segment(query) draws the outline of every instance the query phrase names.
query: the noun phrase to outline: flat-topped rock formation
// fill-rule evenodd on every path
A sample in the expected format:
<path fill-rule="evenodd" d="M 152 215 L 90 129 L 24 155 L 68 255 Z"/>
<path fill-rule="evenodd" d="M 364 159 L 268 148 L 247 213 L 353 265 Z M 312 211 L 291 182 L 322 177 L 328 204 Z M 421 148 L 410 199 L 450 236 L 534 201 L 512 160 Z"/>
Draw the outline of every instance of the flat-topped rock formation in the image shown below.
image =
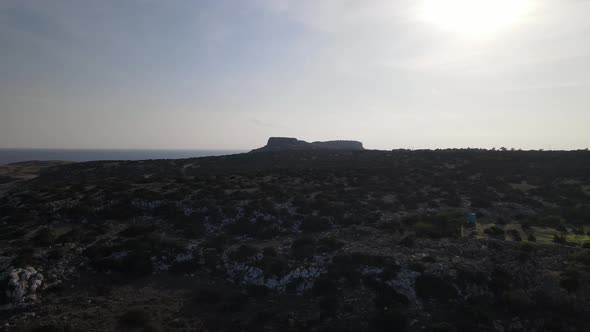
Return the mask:
<path fill-rule="evenodd" d="M 266 146 L 250 151 L 253 152 L 283 151 L 294 150 L 364 150 L 362 142 L 349 140 L 343 140 L 327 141 L 323 142 L 319 141 L 312 142 L 308 142 L 294 138 L 280 137 L 270 137 Z"/>

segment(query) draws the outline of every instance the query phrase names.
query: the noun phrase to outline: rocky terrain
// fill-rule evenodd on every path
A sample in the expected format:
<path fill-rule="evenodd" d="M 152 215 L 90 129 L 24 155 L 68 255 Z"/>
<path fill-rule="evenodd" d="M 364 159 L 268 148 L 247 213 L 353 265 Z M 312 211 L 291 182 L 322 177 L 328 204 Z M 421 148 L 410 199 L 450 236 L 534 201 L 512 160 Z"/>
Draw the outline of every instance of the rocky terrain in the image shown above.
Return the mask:
<path fill-rule="evenodd" d="M 11 169 L 0 188 L 0 328 L 7 331 L 548 331 L 590 331 L 590 153 L 586 151 L 557 152 L 459 149 L 434 151 L 297 149 L 178 160 L 88 162 L 39 167 L 25 174 Z M 478 216 L 475 224 L 466 221 L 471 212 Z"/>
<path fill-rule="evenodd" d="M 322 142 L 318 141 L 309 143 L 295 138 L 275 137 L 270 137 L 266 146 L 256 149 L 250 152 L 269 152 L 301 150 L 347 150 L 349 151 L 364 150 L 362 143 L 357 141 L 343 140 Z"/>

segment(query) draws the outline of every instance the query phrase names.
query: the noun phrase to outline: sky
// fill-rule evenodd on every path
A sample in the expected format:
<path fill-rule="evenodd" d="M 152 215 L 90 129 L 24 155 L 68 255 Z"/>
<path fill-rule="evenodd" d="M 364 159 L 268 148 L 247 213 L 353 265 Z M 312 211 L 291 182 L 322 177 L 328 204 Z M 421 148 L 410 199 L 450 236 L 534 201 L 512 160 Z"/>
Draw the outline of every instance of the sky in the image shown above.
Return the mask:
<path fill-rule="evenodd" d="M 306 140 L 359 139 L 370 149 L 473 147 L 510 147 L 526 149 L 574 149 L 590 147 L 590 10 L 589 0 L 164 0 L 0 0 L 0 148 L 248 149 L 263 146 L 269 136 L 295 137 Z"/>

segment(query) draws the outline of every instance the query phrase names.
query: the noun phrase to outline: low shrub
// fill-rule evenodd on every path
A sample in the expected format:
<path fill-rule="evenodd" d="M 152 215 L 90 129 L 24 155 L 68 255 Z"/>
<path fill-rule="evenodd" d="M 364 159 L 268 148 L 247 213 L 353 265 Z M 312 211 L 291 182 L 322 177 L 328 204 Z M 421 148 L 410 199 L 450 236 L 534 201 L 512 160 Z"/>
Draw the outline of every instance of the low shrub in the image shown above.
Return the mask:
<path fill-rule="evenodd" d="M 23 248 L 17 252 L 16 258 L 14 259 L 13 264 L 14 266 L 23 268 L 29 265 L 35 265 L 34 263 L 36 259 L 35 258 L 35 249 L 33 248 Z"/>
<path fill-rule="evenodd" d="M 204 225 L 200 222 L 196 221 L 192 221 L 186 223 L 183 228 L 183 235 L 188 238 L 199 238 L 205 235 L 205 229 Z"/>
<path fill-rule="evenodd" d="M 48 258 L 51 260 L 56 261 L 61 259 L 66 255 L 67 251 L 67 249 L 63 247 L 60 247 L 53 249 L 48 252 L 47 257 Z"/>
<path fill-rule="evenodd" d="M 198 268 L 199 266 L 198 261 L 194 259 L 192 259 L 188 260 L 176 261 L 171 264 L 169 270 L 172 274 L 187 274 L 195 272 Z"/>
<path fill-rule="evenodd" d="M 219 306 L 219 311 L 221 312 L 230 313 L 234 314 L 238 312 L 242 312 L 248 302 L 248 296 L 240 292 L 233 292 L 224 297 L 222 301 Z"/>
<path fill-rule="evenodd" d="M 563 218 L 557 215 L 555 215 L 549 214 L 551 215 L 547 215 L 537 216 L 537 217 L 533 219 L 532 223 L 536 225 L 547 227 L 551 227 L 555 228 L 556 227 L 563 226 L 564 220 Z"/>
<path fill-rule="evenodd" d="M 556 243 L 561 244 L 565 244 L 567 242 L 566 237 L 555 234 L 553 237 L 553 242 Z"/>
<path fill-rule="evenodd" d="M 401 294 L 388 284 L 373 278 L 371 278 L 365 281 L 369 288 L 373 290 L 376 295 L 374 302 L 377 309 L 382 309 L 386 307 L 405 306 L 409 304 L 409 300 L 405 295 Z"/>
<path fill-rule="evenodd" d="M 51 323 L 49 324 L 36 325 L 26 330 L 29 332 L 72 332 L 83 331 L 67 323 Z"/>
<path fill-rule="evenodd" d="M 3 305 L 4 305 L 9 303 L 9 299 L 7 295 L 8 287 L 8 278 L 0 278 L 0 306 Z"/>
<path fill-rule="evenodd" d="M 195 297 L 195 302 L 199 304 L 204 304 L 209 305 L 216 304 L 221 300 L 222 296 L 220 291 L 213 289 L 203 289 L 198 291 Z"/>
<path fill-rule="evenodd" d="M 263 255 L 266 257 L 274 257 L 278 256 L 278 252 L 277 252 L 276 248 L 272 247 L 265 247 L 263 250 Z"/>
<path fill-rule="evenodd" d="M 456 332 L 459 330 L 455 326 L 449 323 L 445 322 L 442 322 L 438 323 L 434 323 L 430 324 L 429 329 L 430 327 L 429 331 L 434 332 Z"/>
<path fill-rule="evenodd" d="M 55 242 L 62 243 L 74 243 L 80 241 L 83 235 L 81 230 L 77 228 L 74 228 L 58 237 Z"/>
<path fill-rule="evenodd" d="M 327 296 L 322 298 L 321 298 L 319 302 L 318 303 L 319 308 L 324 312 L 330 313 L 334 313 L 337 312 L 340 306 L 340 301 L 337 297 L 333 296 Z"/>
<path fill-rule="evenodd" d="M 141 309 L 131 309 L 120 316 L 118 320 L 119 324 L 125 327 L 132 328 L 139 328 L 144 327 L 150 324 L 151 320 L 150 314 L 145 311 Z"/>
<path fill-rule="evenodd" d="M 414 245 L 415 241 L 415 238 L 412 236 L 407 235 L 409 236 L 405 236 L 400 240 L 399 244 L 406 247 L 410 247 Z"/>
<path fill-rule="evenodd" d="M 233 260 L 240 262 L 243 262 L 247 260 L 258 253 L 259 249 L 253 246 L 245 244 L 244 244 L 228 252 L 228 257 Z"/>
<path fill-rule="evenodd" d="M 301 259 L 313 256 L 315 252 L 315 248 L 316 242 L 312 237 L 303 237 L 299 238 L 292 242 L 291 247 L 291 254 L 293 257 Z"/>
<path fill-rule="evenodd" d="M 452 285 L 452 284 L 441 278 L 434 275 L 428 274 L 424 274 L 416 278 L 415 285 L 416 294 L 421 298 L 430 299 L 436 299 L 442 301 L 447 301 L 456 297 L 458 293 Z"/>
<path fill-rule="evenodd" d="M 500 303 L 502 307 L 508 309 L 512 312 L 522 313 L 526 313 L 534 310 L 535 304 L 533 300 L 528 296 L 524 290 L 520 289 L 505 291 L 500 298 Z"/>
<path fill-rule="evenodd" d="M 318 252 L 323 253 L 327 253 L 332 252 L 341 248 L 346 244 L 345 242 L 334 237 L 330 236 L 329 237 L 325 237 L 320 239 L 318 242 Z"/>
<path fill-rule="evenodd" d="M 301 226 L 300 225 L 301 229 L 304 233 L 311 233 L 324 231 L 330 228 L 330 223 L 327 218 L 321 217 L 312 217 L 314 216 L 306 218 L 302 221 Z"/>
<path fill-rule="evenodd" d="M 54 231 L 51 229 L 47 227 L 43 227 L 37 231 L 31 240 L 34 245 L 36 246 L 45 247 L 50 246 L 55 244 L 57 237 Z"/>
<path fill-rule="evenodd" d="M 460 236 L 460 228 L 464 221 L 463 216 L 455 211 L 451 210 L 432 215 L 425 215 L 417 216 L 417 221 L 413 223 L 414 230 L 417 236 L 422 237 L 428 237 L 437 239 L 440 238 L 451 237 L 456 238 Z M 403 221 L 407 224 L 408 219 Z"/>
<path fill-rule="evenodd" d="M 280 276 L 285 273 L 289 270 L 289 265 L 287 259 L 280 257 L 269 256 L 265 256 L 254 264 L 254 265 L 264 271 L 268 275 Z"/>
<path fill-rule="evenodd" d="M 136 253 L 129 253 L 120 261 L 120 265 L 118 266 L 118 270 L 128 276 L 133 277 L 142 277 L 152 273 L 153 269 L 153 264 L 150 258 L 150 254 L 138 252 Z"/>
<path fill-rule="evenodd" d="M 317 280 L 316 281 L 313 286 L 312 291 L 315 296 L 324 296 L 333 295 L 337 293 L 338 291 L 338 286 L 332 279 L 328 278 L 321 278 Z"/>
<path fill-rule="evenodd" d="M 590 249 L 584 249 L 574 254 L 573 258 L 578 262 L 587 266 L 590 266 Z"/>
<path fill-rule="evenodd" d="M 442 237 L 439 231 L 437 226 L 435 224 L 424 222 L 419 222 L 415 224 L 414 225 L 414 230 L 417 236 L 424 237 L 424 236 L 433 238 L 437 238 Z"/>
<path fill-rule="evenodd" d="M 513 240 L 518 242 L 522 241 L 522 238 L 519 231 L 515 229 L 509 229 L 511 230 L 507 230 L 506 232 Z"/>
<path fill-rule="evenodd" d="M 496 225 L 494 225 L 484 230 L 484 233 L 494 238 L 503 239 L 505 238 L 505 231 L 500 227 Z"/>
<path fill-rule="evenodd" d="M 497 295 L 501 294 L 502 292 L 511 288 L 512 284 L 512 279 L 510 274 L 504 270 L 499 268 L 497 268 L 492 271 L 491 278 L 489 285 L 490 290 Z"/>
<path fill-rule="evenodd" d="M 386 308 L 378 311 L 373 318 L 371 322 L 371 330 L 379 332 L 383 331 L 384 332 L 395 331 L 402 332 L 407 329 L 407 315 L 406 310 L 402 307 L 393 307 L 391 308 Z"/>
<path fill-rule="evenodd" d="M 138 225 L 131 225 L 126 228 L 119 233 L 120 236 L 131 238 L 149 234 L 155 231 L 158 228 L 154 225 L 142 225 L 136 224 Z"/>
<path fill-rule="evenodd" d="M 580 285 L 579 274 L 579 272 L 574 270 L 570 270 L 562 273 L 561 276 L 559 283 L 561 287 L 565 289 L 568 293 L 572 293 L 579 289 Z"/>

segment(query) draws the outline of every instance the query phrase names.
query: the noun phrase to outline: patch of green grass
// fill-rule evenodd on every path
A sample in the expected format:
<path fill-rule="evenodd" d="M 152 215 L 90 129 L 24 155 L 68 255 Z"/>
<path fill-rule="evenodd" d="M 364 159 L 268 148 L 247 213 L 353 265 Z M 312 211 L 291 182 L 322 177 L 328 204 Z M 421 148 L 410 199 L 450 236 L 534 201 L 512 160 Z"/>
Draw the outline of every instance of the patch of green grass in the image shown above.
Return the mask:
<path fill-rule="evenodd" d="M 578 243 L 582 245 L 585 243 L 590 243 L 590 236 L 588 235 L 581 235 L 570 234 L 566 235 L 566 237 L 567 242 L 569 242 Z"/>
<path fill-rule="evenodd" d="M 546 244 L 554 244 L 554 235 L 563 236 L 561 232 L 551 227 L 547 227 L 533 226 L 526 230 L 522 228 L 520 224 L 516 223 L 510 223 L 503 226 L 502 228 L 507 232 L 511 230 L 517 230 L 521 235 L 523 240 L 527 240 L 528 234 L 534 234 L 537 243 Z M 567 228 L 568 232 L 565 236 L 567 242 L 576 243 L 582 245 L 586 243 L 590 243 L 590 235 L 587 235 L 588 228 L 583 227 L 584 234 L 578 235 L 574 234 L 572 228 Z M 487 237 L 484 230 L 490 227 L 490 224 L 478 223 L 475 229 L 477 233 L 477 238 L 483 238 Z M 506 240 L 514 240 L 510 237 L 506 237 Z"/>

